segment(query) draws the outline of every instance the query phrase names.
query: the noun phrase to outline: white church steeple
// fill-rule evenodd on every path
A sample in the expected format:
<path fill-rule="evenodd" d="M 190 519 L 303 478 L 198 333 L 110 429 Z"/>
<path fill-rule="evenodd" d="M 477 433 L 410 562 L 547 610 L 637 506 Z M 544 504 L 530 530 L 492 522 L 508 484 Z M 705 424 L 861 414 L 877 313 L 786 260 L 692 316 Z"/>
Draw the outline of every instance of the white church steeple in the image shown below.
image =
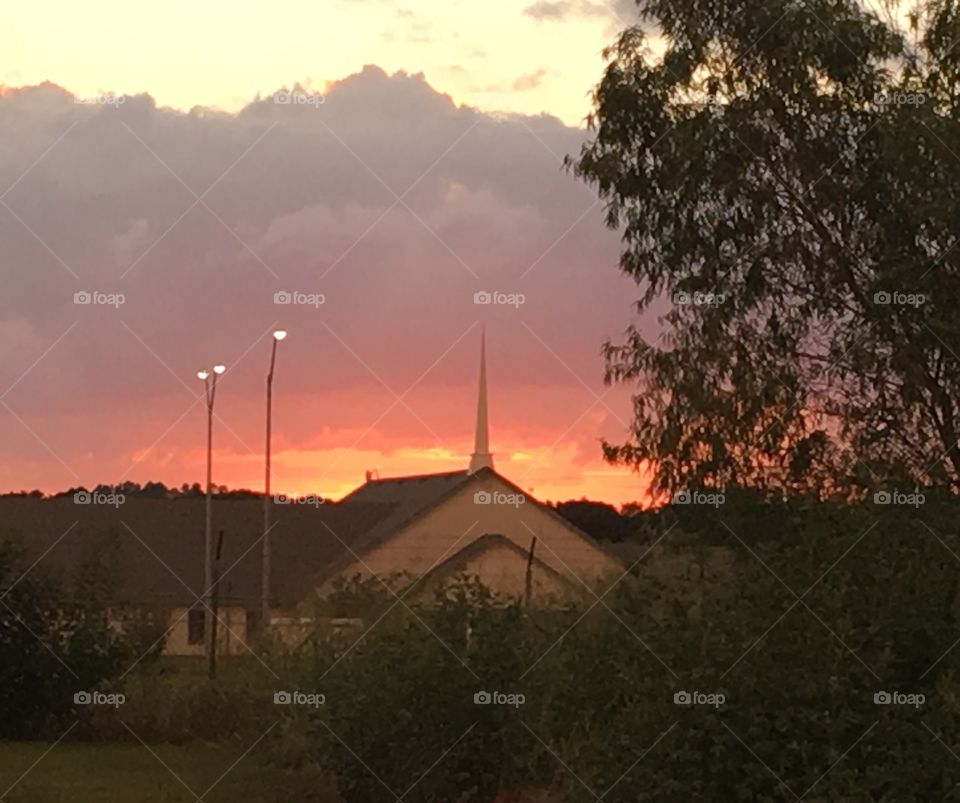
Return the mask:
<path fill-rule="evenodd" d="M 485 343 L 485 334 L 481 333 L 481 348 L 477 414 L 474 452 L 471 457 L 469 468 L 469 473 L 474 473 L 483 468 L 493 469 L 493 458 L 489 451 L 489 443 L 486 374 Z"/>

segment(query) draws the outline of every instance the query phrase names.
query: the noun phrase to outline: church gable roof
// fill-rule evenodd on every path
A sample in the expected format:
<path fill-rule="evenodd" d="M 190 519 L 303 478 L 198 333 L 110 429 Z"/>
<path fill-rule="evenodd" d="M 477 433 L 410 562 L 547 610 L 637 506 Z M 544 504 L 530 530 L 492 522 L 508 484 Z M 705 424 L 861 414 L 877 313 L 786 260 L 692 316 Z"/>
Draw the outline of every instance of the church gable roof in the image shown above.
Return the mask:
<path fill-rule="evenodd" d="M 348 554 L 343 554 L 323 572 L 319 579 L 322 583 L 352 567 L 363 561 L 363 556 L 402 532 L 408 527 L 474 482 L 492 477 L 505 488 L 524 496 L 529 504 L 543 511 L 562 528 L 584 545 L 618 564 L 619 560 L 588 535 L 556 512 L 553 508 L 538 501 L 492 468 L 482 468 L 475 472 L 463 471 L 438 474 L 371 480 L 343 499 L 340 504 L 348 513 L 352 505 L 376 506 L 384 512 L 375 525 L 353 543 Z M 490 534 L 483 534 L 472 540 L 470 544 L 481 542 L 485 547 L 490 545 L 484 538 Z"/>
<path fill-rule="evenodd" d="M 381 511 L 380 517 L 364 535 L 359 546 L 364 549 L 396 532 L 408 523 L 434 507 L 441 501 L 454 493 L 470 481 L 471 477 L 466 470 L 446 473 L 371 480 L 342 499 L 339 505 L 348 513 L 355 508 L 375 506 Z"/>
<path fill-rule="evenodd" d="M 340 501 L 338 506 L 349 515 L 354 509 L 379 510 L 379 516 L 351 546 L 351 554 L 344 554 L 321 574 L 321 580 L 328 579 L 354 563 L 356 555 L 360 555 L 387 539 L 455 493 L 472 480 L 474 476 L 465 470 L 444 473 L 369 480 Z"/>
<path fill-rule="evenodd" d="M 515 554 L 517 559 L 525 563 L 530 559 L 530 552 L 520 547 L 511 539 L 499 533 L 487 533 L 475 539 L 427 572 L 421 579 L 427 586 L 431 580 L 451 577 L 464 570 L 471 559 L 495 548 L 504 548 Z M 578 588 L 571 578 L 557 571 L 539 557 L 534 550 L 532 565 L 566 585 Z"/>

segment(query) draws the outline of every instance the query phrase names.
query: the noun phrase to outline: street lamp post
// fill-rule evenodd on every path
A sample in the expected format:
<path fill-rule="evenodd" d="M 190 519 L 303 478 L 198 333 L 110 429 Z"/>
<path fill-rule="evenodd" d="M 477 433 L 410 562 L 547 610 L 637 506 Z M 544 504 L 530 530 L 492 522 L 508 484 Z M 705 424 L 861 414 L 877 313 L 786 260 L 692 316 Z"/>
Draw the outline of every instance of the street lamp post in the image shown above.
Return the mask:
<path fill-rule="evenodd" d="M 266 431 L 265 454 L 265 480 L 262 551 L 261 604 L 261 626 L 266 634 L 270 621 L 271 557 L 270 518 L 271 506 L 271 445 L 272 423 L 272 387 L 278 344 L 288 336 L 286 330 L 278 329 L 273 334 L 270 362 L 266 382 Z"/>
<path fill-rule="evenodd" d="M 204 606 L 204 631 L 206 651 L 208 662 L 208 674 L 211 680 L 215 677 L 215 649 L 212 604 L 212 594 L 214 581 L 213 560 L 212 511 L 212 466 L 213 420 L 215 396 L 218 377 L 226 370 L 224 365 L 218 364 L 213 366 L 212 372 L 207 370 L 198 371 L 197 375 L 204 383 L 207 412 L 207 442 L 204 555 L 204 589 L 202 602 Z"/>

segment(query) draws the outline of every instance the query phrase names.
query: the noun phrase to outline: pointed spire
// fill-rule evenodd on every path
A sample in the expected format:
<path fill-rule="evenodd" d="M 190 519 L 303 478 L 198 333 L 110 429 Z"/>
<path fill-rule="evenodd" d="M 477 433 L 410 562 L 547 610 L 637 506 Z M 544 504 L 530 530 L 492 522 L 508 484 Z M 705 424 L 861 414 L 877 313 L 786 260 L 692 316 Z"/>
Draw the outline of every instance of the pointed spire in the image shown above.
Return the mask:
<path fill-rule="evenodd" d="M 486 369 L 485 344 L 485 333 L 481 332 L 481 349 L 475 443 L 474 451 L 469 466 L 469 473 L 474 473 L 483 468 L 493 468 L 493 459 L 489 451 L 488 415 L 487 406 Z"/>

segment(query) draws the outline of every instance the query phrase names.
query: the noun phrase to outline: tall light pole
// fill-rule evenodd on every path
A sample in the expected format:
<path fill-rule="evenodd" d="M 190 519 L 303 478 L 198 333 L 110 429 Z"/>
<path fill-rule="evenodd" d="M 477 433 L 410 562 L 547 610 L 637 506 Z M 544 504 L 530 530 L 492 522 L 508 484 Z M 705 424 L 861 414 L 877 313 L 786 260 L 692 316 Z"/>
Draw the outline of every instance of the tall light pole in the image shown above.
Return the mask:
<path fill-rule="evenodd" d="M 278 344 L 288 336 L 286 330 L 278 329 L 273 334 L 270 362 L 266 382 L 266 432 L 265 455 L 265 480 L 262 551 L 261 604 L 261 626 L 265 634 L 270 625 L 271 553 L 270 523 L 271 501 L 271 444 L 272 422 L 272 387 Z"/>
<path fill-rule="evenodd" d="M 204 563 L 204 591 L 203 595 L 204 613 L 204 632 L 209 676 L 212 680 L 215 675 L 215 649 L 213 625 L 212 598 L 214 580 L 213 561 L 212 510 L 212 441 L 214 407 L 217 379 L 226 369 L 224 365 L 218 364 L 213 366 L 212 372 L 205 369 L 197 372 L 198 378 L 204 382 L 207 416 L 207 444 L 205 518 Z"/>

